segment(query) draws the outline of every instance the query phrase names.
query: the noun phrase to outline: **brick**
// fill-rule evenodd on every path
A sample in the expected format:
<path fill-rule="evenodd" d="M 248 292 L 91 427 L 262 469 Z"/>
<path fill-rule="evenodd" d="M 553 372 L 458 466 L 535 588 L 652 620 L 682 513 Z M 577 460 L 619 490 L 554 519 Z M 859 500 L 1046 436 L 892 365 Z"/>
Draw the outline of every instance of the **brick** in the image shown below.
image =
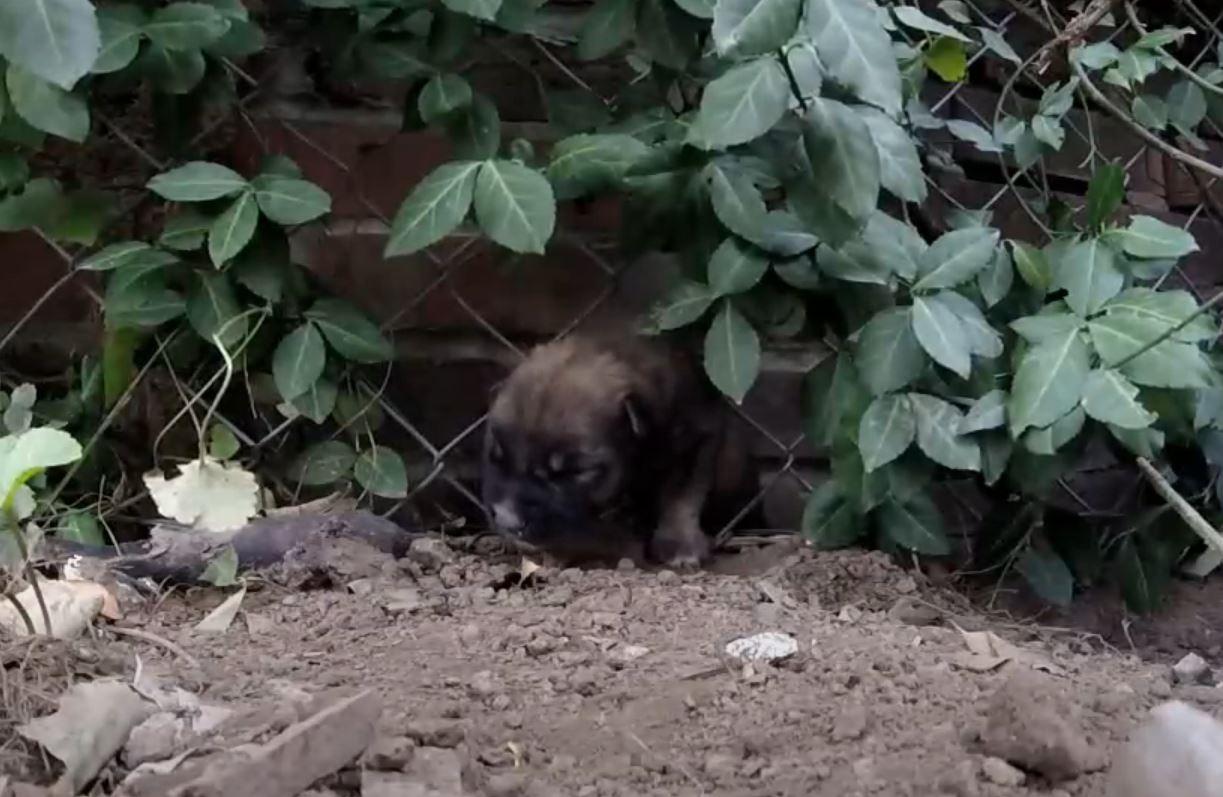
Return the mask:
<path fill-rule="evenodd" d="M 5 279 L 5 290 L 0 293 L 0 323 L 6 327 L 18 321 L 55 283 L 65 272 L 66 264 L 61 256 L 37 235 L 27 232 L 15 233 L 0 233 L 0 262 L 4 263 Z M 98 282 L 92 275 L 81 273 L 61 287 L 35 314 L 30 320 L 31 327 L 68 324 L 76 325 L 85 320 L 98 320 L 97 307 L 85 288 L 96 287 Z"/>
<path fill-rule="evenodd" d="M 1194 172 L 1191 167 L 1182 164 L 1165 155 L 1164 160 L 1164 170 L 1167 177 L 1166 195 L 1169 207 L 1177 209 L 1193 210 L 1206 199 L 1208 193 L 1215 208 L 1223 208 L 1223 180 L 1216 180 L 1207 175 Z M 1213 164 L 1223 164 L 1223 142 L 1206 140 L 1207 150 L 1203 153 L 1189 147 L 1185 150 Z M 1208 189 L 1205 193 L 1203 187 Z"/>

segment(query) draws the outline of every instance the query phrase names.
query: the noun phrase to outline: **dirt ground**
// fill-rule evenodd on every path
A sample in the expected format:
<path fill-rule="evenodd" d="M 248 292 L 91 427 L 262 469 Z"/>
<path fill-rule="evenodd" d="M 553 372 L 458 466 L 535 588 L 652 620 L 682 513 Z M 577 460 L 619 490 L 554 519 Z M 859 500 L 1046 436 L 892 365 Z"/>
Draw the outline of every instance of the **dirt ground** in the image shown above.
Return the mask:
<path fill-rule="evenodd" d="M 181 649 L 107 632 L 48 657 L 47 676 L 132 670 L 136 663 L 213 703 L 234 706 L 272 698 L 289 690 L 315 692 L 332 687 L 374 688 L 383 701 L 378 733 L 422 754 L 440 747 L 461 770 L 463 793 L 475 795 L 677 795 L 1106 795 L 1106 761 L 1149 708 L 1172 695 L 1219 714 L 1223 688 L 1174 685 L 1168 668 L 1181 651 L 1176 639 L 1131 650 L 1105 611 L 1091 616 L 1101 634 L 988 619 L 964 600 L 870 552 L 816 553 L 789 543 L 723 558 L 707 572 L 687 575 L 633 569 L 541 570 L 522 580 L 517 558 L 483 550 L 461 550 L 431 539 L 401 561 L 367 550 L 334 561 L 334 584 L 311 590 L 288 589 L 274 577 L 252 584 L 236 623 L 224 634 L 199 633 L 192 627 L 224 597 L 218 591 L 198 590 L 126 607 L 121 625 L 151 633 Z M 1057 767 L 1006 765 L 1004 747 L 1025 734 L 1070 735 L 1070 769 L 1050 780 Z M 723 653 L 728 641 L 766 631 L 782 631 L 796 638 L 799 652 L 777 663 L 742 664 Z M 21 688 L 11 641 L 3 698 L 30 715 L 53 709 L 51 686 Z M 38 757 L 22 757 L 24 749 L 0 724 L 0 763 L 16 776 L 37 779 Z M 985 629 L 1014 644 L 1004 664 L 970 650 Z M 360 774 L 348 771 L 317 785 L 315 795 L 359 794 Z M 1185 604 L 1201 645 L 1200 601 Z M 1060 717 L 1021 717 L 1025 704 L 1044 707 Z M 442 789 L 376 793 L 441 795 Z"/>

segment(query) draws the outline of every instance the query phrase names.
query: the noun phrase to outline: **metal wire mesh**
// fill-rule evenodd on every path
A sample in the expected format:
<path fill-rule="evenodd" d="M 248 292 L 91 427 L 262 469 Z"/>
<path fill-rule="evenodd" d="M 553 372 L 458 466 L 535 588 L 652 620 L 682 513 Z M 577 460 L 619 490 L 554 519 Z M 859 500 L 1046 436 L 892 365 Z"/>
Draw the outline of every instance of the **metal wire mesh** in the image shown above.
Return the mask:
<path fill-rule="evenodd" d="M 936 218 L 952 210 L 985 210 L 1012 214 L 998 226 L 1044 226 L 1032 207 L 1034 199 L 1061 193 L 1082 194 L 1093 165 L 1105 159 L 1100 140 L 1100 125 L 1127 126 L 1091 105 L 1066 118 L 1066 151 L 1083 152 L 1082 162 L 1065 165 L 1062 176 L 1053 174 L 1043 162 L 1023 172 L 997 156 L 987 157 L 940 133 L 931 134 L 932 144 L 952 147 L 953 161 L 974 165 L 972 177 L 928 171 L 929 209 Z M 312 152 L 342 175 L 364 218 L 333 219 L 323 237 L 384 234 L 389 228 L 388 208 L 378 206 L 358 170 L 318 140 L 294 109 L 305 100 L 316 104 L 320 98 L 298 96 L 287 102 L 277 85 L 277 66 L 255 76 L 230 64 L 240 97 L 231 114 L 218 118 L 197 135 L 194 143 L 203 142 L 227 124 L 256 143 L 265 154 L 276 154 L 279 140 Z M 479 412 L 464 421 L 456 434 L 427 426 L 410 407 L 398 406 L 380 383 L 363 385 L 404 439 L 415 476 L 408 502 L 427 499 L 449 513 L 482 516 L 479 500 L 472 488 L 472 456 L 485 419 Z M 401 321 L 436 296 L 445 295 L 466 316 L 470 355 L 509 366 L 524 356 L 526 344 L 519 335 L 503 329 L 469 298 L 459 277 L 468 269 L 479 267 L 489 245 L 472 235 L 461 235 L 426 252 L 430 276 L 402 308 L 382 320 L 386 331 L 402 331 Z M 722 533 L 722 537 L 782 485 L 801 496 L 813 488 L 813 474 L 821 469 L 820 453 L 807 445 L 799 422 L 763 416 L 750 400 L 745 406 L 729 406 L 755 439 L 754 453 L 768 463 L 757 494 Z M 969 61 L 971 80 L 955 85 L 939 84 L 925 92 L 928 107 L 938 117 L 968 119 L 992 131 L 994 109 L 1038 94 L 1054 81 L 1033 58 L 991 79 L 981 63 L 987 52 L 980 49 Z M 1107 158 L 1119 158 L 1132 173 L 1152 159 L 1184 172 L 1196 188 L 1197 199 L 1186 207 L 1170 204 L 1168 194 L 1146 198 L 1188 227 L 1206 223 L 1223 225 L 1223 209 L 1213 196 L 1219 177 L 1197 172 L 1135 134 L 1120 141 L 1109 140 Z M 1001 33 L 1022 56 L 1029 56 L 1068 26 L 1070 19 L 1045 5 L 967 0 L 973 24 Z M 633 270 L 652 266 L 627 262 L 608 238 L 562 232 L 558 234 L 585 256 L 580 268 L 594 268 L 605 287 L 592 299 L 574 308 L 571 317 L 552 332 L 555 339 L 571 334 L 616 297 L 616 286 Z M 149 177 L 174 165 L 153 154 L 122 121 L 102 114 L 99 135 L 132 151 L 145 174 L 127 176 L 132 185 L 143 185 Z M 1185 65 L 1191 70 L 1219 48 L 1223 12 L 1210 17 L 1185 0 L 1180 0 L 1181 9 L 1198 31 L 1194 55 Z M 73 283 L 82 253 L 71 251 L 39 232 L 65 264 L 65 275 L 2 337 L 0 352 L 63 286 Z M 544 66 L 582 92 L 598 93 L 548 42 L 533 40 Z M 1178 265 L 1169 276 L 1204 300 L 1219 274 L 1193 275 Z M 231 423 L 241 442 L 258 447 L 301 419 L 299 415 L 260 437 Z M 1120 13 L 1110 37 L 1123 42 L 1140 35 L 1132 18 Z M 1203 129 L 1218 158 L 1223 131 L 1208 119 Z M 146 200 L 136 193 L 124 199 L 124 214 L 133 212 Z M 786 399 L 798 404 L 797 378 L 791 378 L 792 396 Z M 417 366 L 403 359 L 393 367 L 399 371 Z M 509 58 L 538 79 L 534 67 Z M 443 396 L 422 396 L 421 401 L 447 401 Z M 393 138 L 385 147 L 404 146 Z M 342 124 L 343 113 L 329 117 Z M 274 142 L 267 131 L 280 130 Z M 1129 142 L 1130 152 L 1116 149 Z"/>

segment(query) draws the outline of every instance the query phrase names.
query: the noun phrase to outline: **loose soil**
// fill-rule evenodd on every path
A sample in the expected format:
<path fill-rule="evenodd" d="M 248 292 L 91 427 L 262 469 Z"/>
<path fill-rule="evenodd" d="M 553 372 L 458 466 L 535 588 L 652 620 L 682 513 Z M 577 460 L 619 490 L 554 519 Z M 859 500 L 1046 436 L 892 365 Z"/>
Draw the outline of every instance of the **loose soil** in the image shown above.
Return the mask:
<path fill-rule="evenodd" d="M 225 634 L 201 634 L 192 627 L 224 597 L 215 590 L 181 591 L 159 601 L 127 605 L 121 625 L 153 633 L 181 649 L 101 631 L 97 640 L 65 646 L 43 644 L 42 682 L 30 687 L 35 662 L 28 643 L 9 643 L 3 705 L 30 715 L 52 711 L 55 681 L 108 669 L 131 672 L 134 662 L 211 702 L 237 706 L 267 700 L 290 689 L 314 692 L 331 687 L 373 688 L 383 699 L 380 734 L 457 750 L 466 793 L 476 795 L 903 795 L 1106 795 L 1106 772 L 1084 772 L 1053 784 L 1036 772 L 1020 773 L 983 753 L 979 743 L 993 697 L 1019 670 L 1074 697 L 1064 708 L 1076 732 L 1105 755 L 1117 749 L 1148 708 L 1174 695 L 1219 714 L 1223 690 L 1170 684 L 1168 644 L 1124 651 L 1098 634 L 999 621 L 876 553 L 817 553 L 786 543 L 722 558 L 707 572 L 686 575 L 635 569 L 539 570 L 522 579 L 517 558 L 491 550 L 460 550 L 435 540 L 400 561 L 356 546 L 332 561 L 333 583 L 317 589 L 289 589 L 293 574 L 279 573 L 251 586 L 238 619 Z M 786 632 L 798 639 L 799 653 L 777 664 L 742 664 L 723 654 L 728 641 L 766 631 Z M 985 671 L 965 665 L 965 632 L 988 630 L 1023 648 L 1025 659 Z M 0 766 L 32 778 L 39 766 L 0 721 Z M 341 776 L 320 784 L 318 794 L 355 794 L 353 778 Z M 15 677 L 20 663 L 27 688 Z"/>

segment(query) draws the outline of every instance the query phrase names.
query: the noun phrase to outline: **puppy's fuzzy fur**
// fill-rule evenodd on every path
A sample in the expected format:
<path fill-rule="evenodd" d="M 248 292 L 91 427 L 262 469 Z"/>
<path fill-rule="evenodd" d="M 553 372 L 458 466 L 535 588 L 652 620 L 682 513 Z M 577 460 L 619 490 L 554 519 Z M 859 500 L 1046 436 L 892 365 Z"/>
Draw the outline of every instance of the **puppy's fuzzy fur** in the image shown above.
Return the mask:
<path fill-rule="evenodd" d="M 497 529 L 526 546 L 570 557 L 648 556 L 669 566 L 695 566 L 709 554 L 709 537 L 750 500 L 754 485 L 743 443 L 733 433 L 727 410 L 687 354 L 659 340 L 604 337 L 575 337 L 538 347 L 510 374 L 493 401 L 486 434 L 482 470 L 482 498 Z"/>

